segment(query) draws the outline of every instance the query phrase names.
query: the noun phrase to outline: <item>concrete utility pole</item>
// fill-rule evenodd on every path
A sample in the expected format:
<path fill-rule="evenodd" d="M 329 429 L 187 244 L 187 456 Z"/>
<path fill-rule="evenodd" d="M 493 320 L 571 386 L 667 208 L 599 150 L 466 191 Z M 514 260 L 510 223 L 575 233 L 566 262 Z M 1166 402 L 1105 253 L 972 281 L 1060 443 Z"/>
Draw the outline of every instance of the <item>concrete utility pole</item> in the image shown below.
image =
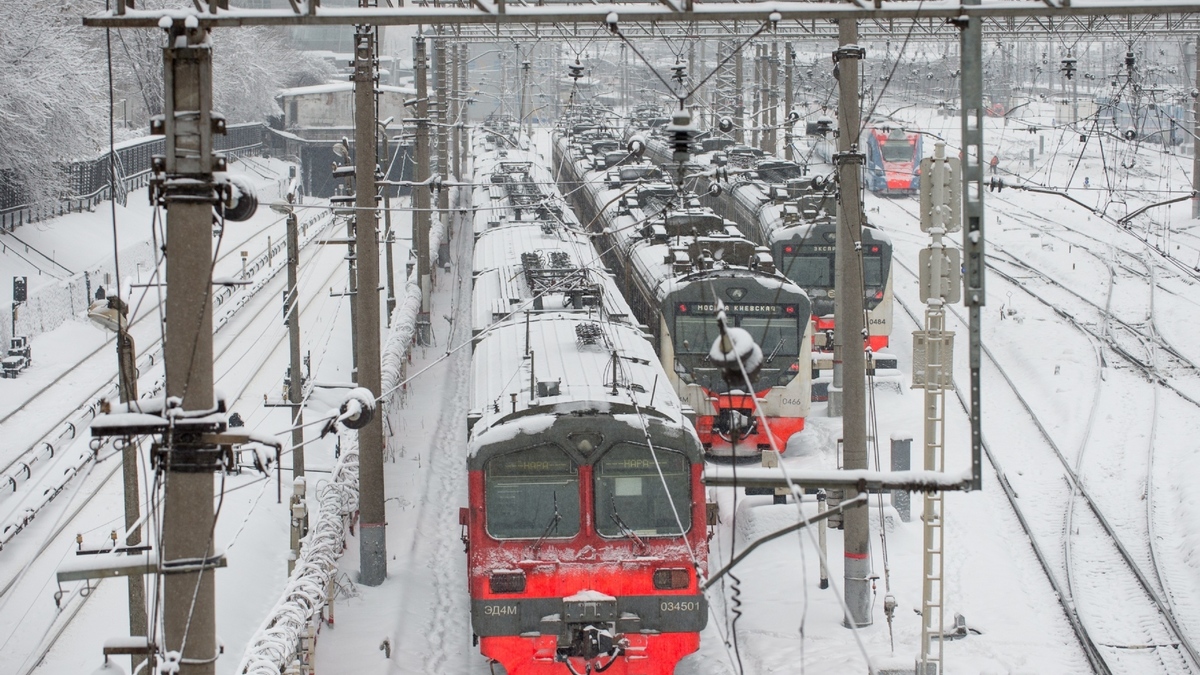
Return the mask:
<path fill-rule="evenodd" d="M 417 321 L 418 331 L 417 340 L 423 344 L 428 344 L 428 339 L 431 286 L 431 275 L 429 249 L 431 220 L 429 187 L 425 183 L 430 179 L 428 124 L 428 98 L 426 41 L 419 31 L 413 49 L 413 65 L 417 92 L 415 168 L 414 183 L 411 194 L 415 211 L 413 236 L 415 240 L 418 276 L 421 292 L 421 303 Z"/>
<path fill-rule="evenodd" d="M 290 366 L 289 402 L 292 415 L 292 463 L 293 479 L 302 478 L 305 474 L 302 402 L 303 398 L 298 291 L 298 261 L 300 253 L 297 216 L 293 210 L 288 213 L 286 222 L 287 270 L 287 300 L 285 312 L 289 331 Z"/>
<path fill-rule="evenodd" d="M 357 255 L 358 323 L 355 339 L 358 356 L 357 385 L 379 396 L 381 389 L 379 270 L 376 185 L 376 143 L 377 125 L 375 99 L 375 33 L 373 27 L 361 26 L 355 34 L 355 198 L 355 228 Z M 373 415 L 371 421 L 358 431 L 360 464 L 359 473 L 360 495 L 360 584 L 377 587 L 385 580 L 387 572 L 385 511 L 384 497 L 382 415 Z"/>
<path fill-rule="evenodd" d="M 167 213 L 167 291 L 164 347 L 167 397 L 180 397 L 184 411 L 215 411 L 212 364 L 213 360 L 210 257 L 215 189 L 213 174 L 219 167 L 213 152 L 212 59 L 209 31 L 182 28 L 179 20 L 172 25 L 164 57 L 164 89 L 165 175 L 162 197 Z M 215 626 L 215 543 L 211 538 L 214 515 L 215 446 L 203 447 L 191 432 L 176 432 L 165 435 L 167 453 L 160 571 L 163 575 L 165 651 L 181 651 L 180 675 L 213 675 L 218 655 Z"/>
<path fill-rule="evenodd" d="M 785 102 L 785 123 L 786 127 L 785 136 L 785 160 L 794 161 L 794 122 L 791 117 L 794 107 L 794 69 L 795 53 L 791 43 L 785 43 L 785 72 L 784 76 Z"/>
<path fill-rule="evenodd" d="M 839 49 L 833 53 L 839 73 L 839 104 L 838 108 L 839 152 L 835 158 L 839 185 L 838 229 L 836 238 L 838 262 L 836 273 L 835 362 L 841 359 L 843 379 L 843 465 L 846 470 L 868 469 L 865 415 L 865 378 L 863 340 L 863 261 L 861 249 L 862 209 L 860 194 L 860 172 L 864 158 L 858 147 L 860 122 L 858 82 L 859 78 L 859 60 L 864 57 L 864 50 L 858 46 L 858 22 L 843 19 L 839 24 Z M 871 625 L 870 607 L 871 603 L 868 508 L 860 505 L 847 510 L 844 515 L 844 595 L 848 612 L 846 622 L 858 626 Z M 855 498 L 857 490 L 846 490 L 845 499 Z"/>
<path fill-rule="evenodd" d="M 138 443 L 126 443 L 122 451 L 122 466 L 126 536 L 125 545 L 130 548 L 140 546 L 142 539 L 141 528 L 136 526 L 140 518 L 140 486 L 138 478 Z M 136 355 L 134 340 L 127 330 L 124 302 L 118 297 L 110 301 L 110 305 L 115 305 L 118 330 L 116 338 L 119 368 L 119 398 L 122 403 L 138 400 L 138 394 L 135 359 Z M 149 636 L 145 592 L 145 583 L 143 575 L 130 575 L 127 580 L 130 636 Z M 138 656 L 133 654 L 131 668 L 136 667 Z"/>
<path fill-rule="evenodd" d="M 1200 96 L 1196 96 L 1193 100 L 1193 190 L 1200 194 Z M 1200 93 L 1200 36 L 1193 41 L 1196 62 L 1195 73 L 1195 90 Z M 1192 219 L 1200 219 L 1200 196 L 1192 198 Z"/>

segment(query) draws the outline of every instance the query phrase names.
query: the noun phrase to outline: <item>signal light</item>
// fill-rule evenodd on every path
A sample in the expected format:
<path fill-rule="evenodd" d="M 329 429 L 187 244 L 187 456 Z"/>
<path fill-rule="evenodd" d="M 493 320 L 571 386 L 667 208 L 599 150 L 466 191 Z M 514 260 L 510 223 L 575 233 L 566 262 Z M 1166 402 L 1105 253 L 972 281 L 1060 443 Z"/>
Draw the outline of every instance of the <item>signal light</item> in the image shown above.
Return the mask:
<path fill-rule="evenodd" d="M 656 590 L 675 590 L 686 589 L 690 582 L 690 576 L 687 569 L 679 568 L 666 568 L 655 570 L 653 574 L 653 585 Z"/>
<path fill-rule="evenodd" d="M 795 314 L 796 310 L 797 309 L 793 306 L 790 305 L 785 308 L 785 313 L 788 314 Z"/>
<path fill-rule="evenodd" d="M 680 304 L 677 310 L 681 313 L 686 313 L 688 310 L 688 306 L 685 304 Z"/>
<path fill-rule="evenodd" d="M 794 250 L 793 246 L 789 245 L 783 248 L 783 252 L 786 253 L 790 254 L 794 252 Z"/>
<path fill-rule="evenodd" d="M 519 593 L 524 592 L 526 585 L 526 578 L 524 572 L 520 571 L 514 572 L 495 572 L 490 575 L 489 580 L 489 587 L 491 592 L 496 594 L 505 593 Z"/>

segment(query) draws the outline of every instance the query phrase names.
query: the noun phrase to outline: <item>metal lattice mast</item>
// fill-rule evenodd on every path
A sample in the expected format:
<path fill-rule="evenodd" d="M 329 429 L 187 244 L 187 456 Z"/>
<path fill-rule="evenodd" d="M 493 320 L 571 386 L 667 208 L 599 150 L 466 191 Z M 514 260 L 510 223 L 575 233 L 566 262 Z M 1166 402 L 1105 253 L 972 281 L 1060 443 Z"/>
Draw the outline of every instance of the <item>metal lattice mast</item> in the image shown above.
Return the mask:
<path fill-rule="evenodd" d="M 924 330 L 914 334 L 913 387 L 924 388 L 924 470 L 943 471 L 945 462 L 945 394 L 952 386 L 953 342 L 954 334 L 945 330 L 945 305 L 959 300 L 958 272 L 960 263 L 958 251 L 946 245 L 943 235 L 960 229 L 958 186 L 960 167 L 958 160 L 945 158 L 945 144 L 940 142 L 935 145 L 935 156 L 921 163 L 921 227 L 931 235 L 931 245 L 921 252 L 919 264 L 921 298 L 927 305 Z M 944 492 L 925 492 L 923 504 L 923 555 L 921 672 L 927 675 L 941 671 L 943 655 L 944 607 Z"/>

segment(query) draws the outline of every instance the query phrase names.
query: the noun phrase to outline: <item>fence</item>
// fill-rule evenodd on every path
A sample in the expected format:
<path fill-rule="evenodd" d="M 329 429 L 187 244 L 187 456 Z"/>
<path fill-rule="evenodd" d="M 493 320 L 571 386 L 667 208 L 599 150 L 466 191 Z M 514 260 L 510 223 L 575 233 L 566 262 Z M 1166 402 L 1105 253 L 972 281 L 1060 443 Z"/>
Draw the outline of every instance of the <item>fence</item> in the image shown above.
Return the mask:
<path fill-rule="evenodd" d="M 144 187 L 149 183 L 151 172 L 151 156 L 165 154 L 164 138 L 152 137 L 120 145 L 113 153 L 105 153 L 97 158 L 72 163 L 67 167 L 68 183 L 65 194 L 56 205 L 29 204 L 18 188 L 9 187 L 10 181 L 0 181 L 0 227 L 12 230 L 17 226 L 73 212 L 88 210 L 111 198 L 110 175 L 110 157 L 115 158 L 117 200 L 123 203 L 128 192 Z M 226 135 L 214 137 L 215 149 L 229 157 L 261 154 L 267 127 L 262 123 L 230 125 Z"/>

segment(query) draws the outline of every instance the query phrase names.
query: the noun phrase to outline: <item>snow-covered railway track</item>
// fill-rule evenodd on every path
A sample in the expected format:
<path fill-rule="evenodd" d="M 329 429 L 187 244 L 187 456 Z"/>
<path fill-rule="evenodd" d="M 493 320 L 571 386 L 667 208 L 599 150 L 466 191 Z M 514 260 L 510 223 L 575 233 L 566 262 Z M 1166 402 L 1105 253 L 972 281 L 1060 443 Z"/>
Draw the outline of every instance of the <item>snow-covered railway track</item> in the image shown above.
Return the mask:
<path fill-rule="evenodd" d="M 58 451 L 60 447 L 74 439 L 98 413 L 98 399 L 116 397 L 118 392 L 116 380 L 112 373 L 115 368 L 115 337 L 65 366 L 63 372 L 29 396 L 18 406 L 0 416 L 0 427 L 5 428 L 7 449 L 0 449 L 0 499 L 12 494 Z M 153 305 L 141 309 L 129 325 L 142 355 L 135 364 L 140 373 L 161 362 L 161 332 L 158 328 L 157 293 L 149 292 L 145 296 Z M 215 264 L 238 260 L 241 248 L 273 228 L 279 228 L 279 220 L 274 220 L 253 231 L 240 234 L 237 241 L 228 243 Z M 248 264 L 248 269 L 258 269 L 274 256 L 265 250 Z M 223 287 L 214 294 L 215 307 L 232 294 L 232 287 Z M 277 237 L 276 245 L 284 241 Z M 94 372 L 104 373 L 97 378 Z M 88 392 L 82 396 L 75 392 Z M 70 412 L 62 414 L 64 408 Z"/>
<path fill-rule="evenodd" d="M 13 497 L 0 502 L 0 551 L 28 528 L 40 512 L 50 503 L 90 464 L 105 452 L 111 450 L 111 443 L 101 443 L 93 447 L 82 447 L 73 430 L 68 443 L 51 447 L 47 453 L 42 444 L 27 452 L 23 457 L 36 453 L 37 460 L 43 460 L 41 470 L 35 474 L 31 467 L 33 461 L 26 458 L 24 474 L 19 482 L 14 479 L 7 483 L 14 493 Z M 282 266 L 277 265 L 262 276 L 242 297 L 230 302 L 231 307 L 222 313 L 215 325 L 214 334 L 219 335 L 230 319 L 274 279 Z M 79 415 L 86 415 L 86 422 L 95 416 L 97 405 L 93 403 L 76 412 L 75 422 L 82 431 L 87 425 L 77 419 Z M 160 376 L 155 378 L 154 388 L 143 392 L 144 398 L 160 390 L 162 380 Z M 214 358 L 220 357 L 236 341 L 231 337 L 222 345 Z M 314 227 L 307 240 L 311 241 L 323 230 L 323 226 Z"/>
<path fill-rule="evenodd" d="M 103 472 L 91 469 L 102 464 L 91 463 L 84 479 L 71 489 L 71 501 L 48 531 L 42 531 L 40 543 L 22 542 L 12 550 L 26 553 L 23 560 L 5 559 L 0 579 L 0 616 L 9 615 L 29 618 L 14 625 L 0 622 L 0 646 L 18 667 L 16 673 L 26 675 L 40 664 L 101 582 L 95 582 L 66 590 L 56 611 L 49 613 L 51 599 L 47 589 L 52 588 L 55 572 L 61 561 L 72 554 L 74 532 L 95 528 L 91 524 L 81 525 L 81 518 L 90 514 L 95 519 L 96 497 L 104 493 L 102 488 L 113 480 L 120 466 L 119 453 L 106 459 L 109 464 Z M 218 326 L 215 331 L 213 364 L 218 386 L 225 392 L 231 406 L 244 393 L 248 384 L 267 368 L 278 367 L 268 364 L 269 356 L 286 349 L 287 332 L 280 327 L 277 312 L 264 310 L 274 307 L 278 284 L 272 284 L 269 291 L 238 307 L 250 306 L 246 321 L 235 324 L 237 330 L 225 336 L 221 330 L 227 323 Z M 325 296 L 319 293 L 300 300 L 301 321 L 322 310 Z M 301 282 L 325 289 L 347 270 L 334 261 L 322 278 Z M 314 258 L 325 251 L 327 247 L 310 247 Z M 246 333 L 259 336 L 257 341 L 237 338 Z"/>
<path fill-rule="evenodd" d="M 1101 673 L 1134 673 L 1149 672 L 1200 673 L 1200 661 L 1193 646 L 1176 621 L 1169 603 L 1164 600 L 1156 571 L 1153 581 L 1142 572 L 1142 565 L 1154 566 L 1149 551 L 1150 506 L 1135 511 L 1147 515 L 1137 534 L 1143 544 L 1131 554 L 1116 528 L 1108 521 L 1097 502 L 1030 403 L 992 353 L 984 347 L 990 365 L 1008 385 L 1006 391 L 989 390 L 989 397 L 1014 397 L 1029 419 L 1021 423 L 1030 442 L 1006 450 L 1004 461 L 1014 473 L 1005 474 L 991 449 L 984 445 L 1009 500 L 1093 667 Z M 918 328 L 922 323 L 898 293 L 897 300 Z M 1020 494 L 1036 495 L 1036 509 L 1021 503 Z M 916 277 L 913 271 L 898 261 L 896 265 Z M 966 410 L 967 404 L 959 389 L 959 401 Z M 951 314 L 965 326 L 965 320 L 955 312 Z M 1113 603 L 1113 592 L 1119 595 L 1121 601 Z M 1142 494 L 1124 485 L 1124 490 Z M 1085 560 L 1086 566 L 1074 565 Z"/>

